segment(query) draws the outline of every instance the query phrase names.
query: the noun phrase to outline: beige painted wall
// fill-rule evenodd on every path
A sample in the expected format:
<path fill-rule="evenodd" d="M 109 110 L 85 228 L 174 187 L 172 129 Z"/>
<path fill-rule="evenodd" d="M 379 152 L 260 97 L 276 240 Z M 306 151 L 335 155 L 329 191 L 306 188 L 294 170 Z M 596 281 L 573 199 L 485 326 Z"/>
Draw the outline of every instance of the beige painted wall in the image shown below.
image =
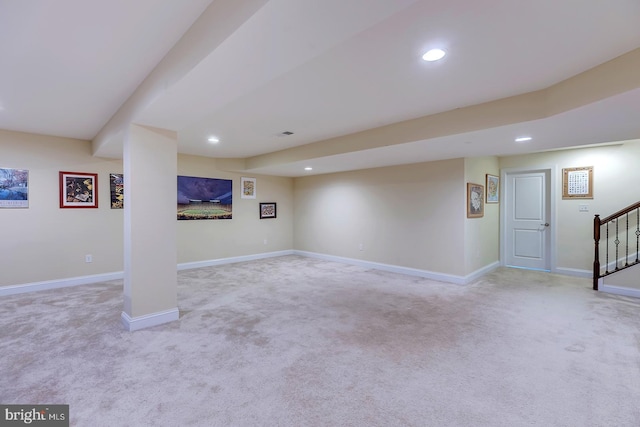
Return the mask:
<path fill-rule="evenodd" d="M 176 201 L 167 195 L 177 194 L 177 136 L 176 132 L 135 125 L 131 125 L 124 143 L 123 158 L 125 184 L 124 197 L 124 304 L 123 311 L 130 318 L 177 309 L 177 286 Z"/>
<path fill-rule="evenodd" d="M 248 175 L 222 171 L 217 169 L 216 162 L 225 161 L 196 156 L 178 155 L 178 174 L 182 175 L 229 179 L 233 179 L 233 218 L 229 220 L 187 221 L 178 221 L 178 263 L 184 263 L 293 249 L 293 182 L 292 178 Z M 240 182 L 242 176 L 257 178 L 256 187 L 256 199 L 241 199 Z M 259 202 L 277 202 L 277 217 L 273 219 L 259 219 Z"/>
<path fill-rule="evenodd" d="M 463 254 L 465 206 L 464 159 L 451 160 L 381 168 L 299 178 L 294 179 L 294 249 L 407 267 L 460 276 L 465 274 Z"/>
<path fill-rule="evenodd" d="M 14 285 L 123 271 L 123 210 L 110 209 L 108 173 L 121 173 L 123 169 L 122 161 L 92 157 L 90 141 L 78 140 L 0 130 L 0 167 L 29 169 L 29 209 L 0 209 L 0 231 L 2 238 L 0 257 L 0 286 Z M 233 220 L 179 221 L 177 235 L 178 263 L 185 263 L 291 249 L 293 245 L 293 179 L 250 175 L 257 178 L 257 199 L 240 199 L 240 174 L 220 171 L 215 159 L 192 156 L 178 156 L 178 173 L 185 175 L 233 179 L 234 201 Z M 92 172 L 98 174 L 99 209 L 59 209 L 58 171 Z M 277 218 L 259 220 L 258 202 L 277 202 Z M 85 254 L 93 255 L 93 263 L 85 263 Z"/>
<path fill-rule="evenodd" d="M 499 246 L 500 242 L 499 237 L 500 212 L 498 203 L 485 204 L 484 216 L 480 218 L 466 218 L 464 222 L 465 252 L 465 274 L 470 274 L 486 266 L 499 261 Z M 482 157 L 465 159 L 465 187 L 468 182 L 484 185 L 486 194 L 486 174 L 499 175 L 499 161 L 497 157 Z"/>
<path fill-rule="evenodd" d="M 29 170 L 29 209 L 0 209 L 0 223 L 2 239 L 0 262 L 0 286 L 20 284 L 112 272 L 122 271 L 123 223 L 122 211 L 110 210 L 109 191 L 109 173 L 122 171 L 122 162 L 97 158 L 91 156 L 91 143 L 87 141 L 4 131 L 0 131 L 0 167 L 24 169 Z M 59 171 L 85 172 L 98 173 L 98 209 L 59 209 Z M 93 255 L 93 263 L 85 263 L 85 254 Z"/>
<path fill-rule="evenodd" d="M 177 225 L 178 263 L 186 263 L 291 249 L 295 249 L 463 276 L 498 260 L 499 205 L 485 205 L 485 216 L 480 219 L 466 219 L 466 182 L 484 183 L 486 173 L 498 174 L 498 168 L 532 168 L 552 164 L 559 178 L 563 167 L 594 165 L 594 200 L 561 200 L 560 181 L 553 184 L 557 186 L 558 268 L 591 271 L 593 245 L 592 223 L 595 212 L 605 216 L 640 199 L 640 168 L 635 167 L 640 155 L 640 140 L 617 145 L 496 158 L 459 159 L 291 179 L 248 175 L 257 178 L 257 199 L 240 199 L 240 174 L 223 171 L 229 160 L 178 155 L 178 175 L 234 179 L 234 208 L 232 220 L 206 221 L 180 221 Z M 90 142 L 0 130 L 0 167 L 29 169 L 30 207 L 26 209 L 0 209 L 0 220 L 3 242 L 0 260 L 0 286 L 69 278 L 123 271 L 123 210 L 110 210 L 108 173 L 122 171 L 122 161 L 92 157 Z M 99 173 L 99 209 L 59 209 L 58 174 L 60 170 Z M 259 220 L 258 202 L 278 202 L 278 218 Z M 579 204 L 588 204 L 589 213 L 578 212 Z M 93 254 L 93 263 L 85 263 L 85 254 Z"/>
<path fill-rule="evenodd" d="M 556 170 L 557 182 L 552 183 L 556 189 L 556 215 L 555 222 L 557 234 L 557 268 L 586 272 L 591 271 L 593 262 L 593 220 L 595 213 L 604 217 L 640 200 L 640 189 L 637 185 L 640 180 L 640 169 L 637 164 L 640 157 L 640 141 L 636 140 L 614 145 L 557 151 L 517 156 L 501 157 L 499 162 L 501 168 L 534 168 L 540 166 L 552 166 Z M 594 198 L 589 200 L 562 200 L 562 168 L 594 166 Z M 579 212 L 579 205 L 588 205 L 589 212 Z"/>
<path fill-rule="evenodd" d="M 637 265 L 608 276 L 603 279 L 603 284 L 611 286 L 621 287 L 634 289 L 636 290 L 640 290 L 640 265 Z M 634 256 L 632 260 L 635 260 L 635 256 Z"/>

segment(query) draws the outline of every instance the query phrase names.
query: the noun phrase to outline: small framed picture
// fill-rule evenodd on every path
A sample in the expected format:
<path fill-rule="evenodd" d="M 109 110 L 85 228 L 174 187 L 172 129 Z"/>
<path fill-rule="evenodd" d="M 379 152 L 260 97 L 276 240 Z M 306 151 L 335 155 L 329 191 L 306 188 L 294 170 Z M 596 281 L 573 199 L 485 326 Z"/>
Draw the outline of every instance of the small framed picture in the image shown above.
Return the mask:
<path fill-rule="evenodd" d="M 499 203 L 499 177 L 494 175 L 486 174 L 486 203 Z"/>
<path fill-rule="evenodd" d="M 593 199 L 593 166 L 588 166 L 584 167 L 563 168 L 563 188 L 562 199 Z"/>
<path fill-rule="evenodd" d="M 276 203 L 261 203 L 259 204 L 260 210 L 260 219 L 271 218 L 276 218 Z"/>
<path fill-rule="evenodd" d="M 124 183 L 123 174 L 115 173 L 110 173 L 110 187 L 111 205 L 111 209 L 123 209 L 124 205 Z"/>
<path fill-rule="evenodd" d="M 256 199 L 256 178 L 251 178 L 241 177 L 241 199 Z"/>
<path fill-rule="evenodd" d="M 59 172 L 60 198 L 60 208 L 98 208 L 98 175 L 94 173 L 74 172 L 64 172 Z"/>
<path fill-rule="evenodd" d="M 484 186 L 479 184 L 471 183 L 467 183 L 467 218 L 476 218 L 483 217 L 484 213 Z"/>
<path fill-rule="evenodd" d="M 29 208 L 28 181 L 28 170 L 8 168 L 0 168 L 0 208 Z"/>

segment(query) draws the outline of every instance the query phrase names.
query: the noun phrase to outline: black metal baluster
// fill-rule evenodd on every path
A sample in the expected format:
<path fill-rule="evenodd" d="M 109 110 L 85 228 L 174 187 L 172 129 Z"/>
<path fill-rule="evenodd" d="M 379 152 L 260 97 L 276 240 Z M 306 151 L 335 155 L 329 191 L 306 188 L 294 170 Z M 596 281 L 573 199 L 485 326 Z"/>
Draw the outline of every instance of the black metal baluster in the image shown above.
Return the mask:
<path fill-rule="evenodd" d="M 620 241 L 618 237 L 619 235 L 619 222 L 616 218 L 616 238 L 614 242 L 616 246 L 615 261 L 615 271 L 619 270 L 618 264 L 619 256 L 619 247 Z"/>
<path fill-rule="evenodd" d="M 637 224 L 637 228 L 635 233 L 636 235 L 636 263 L 640 262 L 639 258 L 640 248 L 640 208 L 636 209 Z"/>
<path fill-rule="evenodd" d="M 609 273 L 608 269 L 609 265 L 609 222 L 607 222 L 606 227 L 606 256 L 605 271 L 605 275 Z"/>
<path fill-rule="evenodd" d="M 629 266 L 628 260 L 629 252 L 629 245 L 628 241 L 629 237 L 629 213 L 627 213 L 626 216 L 626 223 L 625 242 L 626 249 L 625 260 L 625 267 Z"/>
<path fill-rule="evenodd" d="M 598 290 L 599 286 L 599 279 L 601 275 L 600 257 L 599 246 L 601 231 L 601 221 L 599 215 L 596 214 L 594 217 L 594 224 L 593 228 L 594 240 L 594 260 L 593 267 L 592 286 L 593 290 Z"/>

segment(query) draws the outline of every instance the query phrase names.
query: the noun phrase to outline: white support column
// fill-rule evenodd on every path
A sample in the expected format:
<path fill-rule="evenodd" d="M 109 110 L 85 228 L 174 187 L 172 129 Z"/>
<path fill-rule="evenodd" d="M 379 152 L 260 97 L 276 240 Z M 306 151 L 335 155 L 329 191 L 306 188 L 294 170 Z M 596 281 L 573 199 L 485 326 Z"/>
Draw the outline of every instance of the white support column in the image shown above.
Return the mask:
<path fill-rule="evenodd" d="M 124 306 L 122 321 L 125 329 L 132 331 L 176 320 L 180 317 L 177 305 L 177 255 L 176 228 L 177 160 L 177 134 L 172 131 L 131 124 L 123 146 L 124 174 Z"/>

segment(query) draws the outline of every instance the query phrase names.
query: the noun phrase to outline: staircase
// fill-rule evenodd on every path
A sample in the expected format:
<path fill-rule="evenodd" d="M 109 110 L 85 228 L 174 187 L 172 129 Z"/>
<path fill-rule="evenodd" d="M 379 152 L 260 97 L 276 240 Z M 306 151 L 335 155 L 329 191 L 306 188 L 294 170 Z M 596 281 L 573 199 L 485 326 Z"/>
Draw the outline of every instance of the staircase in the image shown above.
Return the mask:
<path fill-rule="evenodd" d="M 599 290 L 604 282 L 604 278 L 613 274 L 618 273 L 640 264 L 640 201 L 602 219 L 598 215 L 594 216 L 594 243 L 593 290 Z M 627 272 L 621 275 L 630 278 L 639 276 Z M 640 295 L 640 286 L 636 291 Z M 634 291 L 630 295 L 638 296 Z"/>

